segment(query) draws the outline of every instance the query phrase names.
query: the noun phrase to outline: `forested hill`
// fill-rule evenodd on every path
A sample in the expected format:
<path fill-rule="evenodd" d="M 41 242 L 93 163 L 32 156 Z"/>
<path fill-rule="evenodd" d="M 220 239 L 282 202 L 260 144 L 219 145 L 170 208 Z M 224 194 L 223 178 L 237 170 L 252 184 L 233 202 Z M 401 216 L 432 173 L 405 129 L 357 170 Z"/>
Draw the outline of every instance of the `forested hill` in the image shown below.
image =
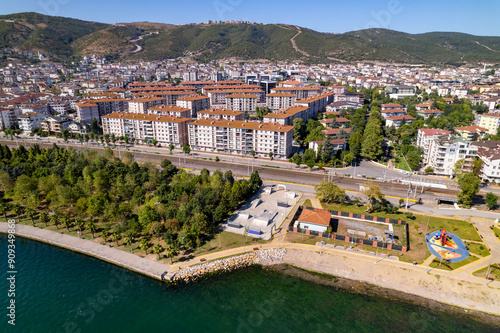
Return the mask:
<path fill-rule="evenodd" d="M 188 55 L 199 61 L 207 61 L 224 58 L 282 60 L 299 60 L 309 63 L 365 61 L 377 61 L 416 64 L 447 64 L 456 65 L 483 62 L 500 63 L 500 37 L 488 37 L 450 32 L 435 32 L 420 34 L 410 34 L 384 29 L 369 29 L 338 34 L 322 33 L 293 25 L 279 24 L 250 24 L 242 23 L 171 25 L 167 24 L 143 22 L 117 24 L 113 25 L 61 17 L 48 16 L 35 13 L 21 13 L 0 16 L 0 49 L 10 47 L 17 51 L 41 52 L 57 60 L 63 60 L 75 56 L 90 55 L 94 54 L 122 60 L 157 60 Z"/>

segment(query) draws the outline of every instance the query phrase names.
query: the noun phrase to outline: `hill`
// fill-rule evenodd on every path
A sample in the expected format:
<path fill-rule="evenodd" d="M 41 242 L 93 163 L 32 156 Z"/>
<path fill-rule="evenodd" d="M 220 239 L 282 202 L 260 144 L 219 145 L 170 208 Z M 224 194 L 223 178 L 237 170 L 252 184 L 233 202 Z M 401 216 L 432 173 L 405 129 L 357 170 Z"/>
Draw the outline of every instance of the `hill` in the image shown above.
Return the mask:
<path fill-rule="evenodd" d="M 411 34 L 385 29 L 369 29 L 338 34 L 322 33 L 313 30 L 285 24 L 248 24 L 242 23 L 173 25 L 147 22 L 121 23 L 113 25 L 60 17 L 47 16 L 35 13 L 21 13 L 0 16 L 0 48 L 10 47 L 20 51 L 40 51 L 60 61 L 69 57 L 95 54 L 106 56 L 113 60 L 157 60 L 187 56 L 203 62 L 221 58 L 284 60 L 297 60 L 309 63 L 318 63 L 336 61 L 376 61 L 415 64 L 440 64 L 459 65 L 467 63 L 487 62 L 500 63 L 500 37 L 488 37 L 450 32 L 435 32 L 419 34 Z"/>

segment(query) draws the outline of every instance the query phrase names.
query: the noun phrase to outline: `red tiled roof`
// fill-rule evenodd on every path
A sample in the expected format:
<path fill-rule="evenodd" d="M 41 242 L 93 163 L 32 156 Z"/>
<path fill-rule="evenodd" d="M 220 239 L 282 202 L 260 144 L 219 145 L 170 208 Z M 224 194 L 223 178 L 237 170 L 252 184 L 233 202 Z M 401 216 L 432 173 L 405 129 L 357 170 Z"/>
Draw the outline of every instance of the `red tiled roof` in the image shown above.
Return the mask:
<path fill-rule="evenodd" d="M 331 213 L 327 210 L 322 210 L 318 209 L 314 210 L 307 209 L 303 209 L 302 213 L 298 219 L 300 222 L 304 222 L 319 225 L 328 226 L 330 225 Z"/>

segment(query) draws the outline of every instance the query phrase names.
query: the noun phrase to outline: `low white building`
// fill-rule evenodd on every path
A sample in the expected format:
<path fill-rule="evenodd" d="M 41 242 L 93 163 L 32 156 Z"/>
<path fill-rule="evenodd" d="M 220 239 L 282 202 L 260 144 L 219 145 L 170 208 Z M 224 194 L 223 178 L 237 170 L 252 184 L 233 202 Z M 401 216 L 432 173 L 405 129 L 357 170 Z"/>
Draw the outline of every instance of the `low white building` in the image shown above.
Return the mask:
<path fill-rule="evenodd" d="M 439 136 L 430 141 L 429 151 L 427 161 L 427 165 L 433 168 L 435 174 L 453 177 L 455 166 L 458 161 L 463 159 L 465 162 L 463 165 L 463 171 L 468 172 L 472 170 L 472 162 L 477 156 L 478 148 L 472 145 L 470 141 L 460 136 L 446 135 Z"/>
<path fill-rule="evenodd" d="M 494 181 L 499 184 L 500 180 L 500 141 L 494 140 L 490 140 L 486 141 L 482 141 L 474 142 L 474 146 L 478 148 L 478 156 L 483 162 L 480 176 L 483 180 Z"/>
<path fill-rule="evenodd" d="M 303 229 L 311 231 L 320 232 L 326 232 L 330 225 L 331 219 L 331 215 L 330 211 L 326 210 L 318 209 L 311 210 L 311 209 L 304 208 L 301 214 L 297 220 L 294 225 L 294 229 Z"/>
<path fill-rule="evenodd" d="M 19 127 L 25 133 L 31 133 L 31 131 L 35 128 L 41 128 L 41 123 L 46 117 L 45 115 L 41 113 L 27 112 L 21 115 L 17 116 L 17 119 Z"/>

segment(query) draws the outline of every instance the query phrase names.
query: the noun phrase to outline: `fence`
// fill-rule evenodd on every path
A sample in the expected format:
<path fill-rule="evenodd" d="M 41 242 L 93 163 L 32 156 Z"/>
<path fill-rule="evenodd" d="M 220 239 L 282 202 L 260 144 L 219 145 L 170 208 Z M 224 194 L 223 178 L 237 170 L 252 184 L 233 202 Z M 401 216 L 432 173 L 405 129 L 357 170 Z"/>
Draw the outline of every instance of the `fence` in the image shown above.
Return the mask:
<path fill-rule="evenodd" d="M 332 234 L 325 232 L 319 232 L 307 229 L 294 228 L 292 224 L 289 227 L 289 232 L 301 233 L 303 234 L 320 237 L 328 239 L 350 242 L 357 244 L 371 246 L 379 248 L 390 249 L 398 251 L 407 252 L 409 248 L 409 243 L 408 230 L 406 221 L 386 218 L 384 217 L 377 217 L 369 215 L 358 214 L 338 211 L 330 211 L 333 217 L 335 216 L 347 218 L 351 218 L 369 222 L 389 223 L 403 225 L 405 228 L 405 233 L 407 246 L 398 245 L 379 241 L 360 238 L 344 235 L 336 234 Z M 314 210 L 318 210 L 312 207 L 307 207 L 301 206 L 298 210 L 294 219 L 295 220 L 297 219 L 303 209 Z"/>

